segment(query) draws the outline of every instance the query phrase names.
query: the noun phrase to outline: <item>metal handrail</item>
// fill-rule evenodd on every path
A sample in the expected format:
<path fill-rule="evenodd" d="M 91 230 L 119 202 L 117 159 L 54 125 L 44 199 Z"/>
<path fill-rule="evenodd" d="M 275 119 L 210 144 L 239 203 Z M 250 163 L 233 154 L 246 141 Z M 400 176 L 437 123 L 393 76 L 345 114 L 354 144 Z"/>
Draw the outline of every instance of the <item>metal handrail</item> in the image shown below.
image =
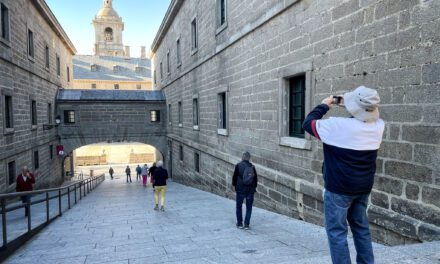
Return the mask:
<path fill-rule="evenodd" d="M 77 194 L 79 190 L 79 201 L 98 186 L 101 182 L 105 180 L 105 175 L 103 174 L 98 176 L 88 178 L 84 180 L 74 182 L 68 185 L 56 188 L 52 188 L 23 192 L 17 192 L 5 194 L 0 194 L 0 211 L 2 222 L 2 237 L 3 243 L 1 248 L 0 246 L 0 263 L 4 260 L 23 244 L 26 241 L 41 230 L 56 218 L 62 216 L 62 198 L 67 195 L 68 210 L 71 208 L 71 194 L 73 191 L 73 196 L 74 204 L 77 204 L 78 199 Z M 18 237 L 8 241 L 7 234 L 7 213 L 17 210 L 23 208 L 28 211 L 28 216 L 27 223 L 28 227 L 26 232 Z M 32 227 L 32 214 L 31 205 L 46 203 L 46 221 L 38 226 Z M 17 205 L 15 204 L 7 207 L 7 200 L 16 199 L 17 197 L 28 196 L 33 196 L 45 193 L 45 197 L 34 201 L 29 200 L 25 203 Z M 49 213 L 50 209 L 50 205 L 49 200 L 58 199 L 58 214 L 51 218 Z M 53 195 L 49 193 L 57 193 Z"/>

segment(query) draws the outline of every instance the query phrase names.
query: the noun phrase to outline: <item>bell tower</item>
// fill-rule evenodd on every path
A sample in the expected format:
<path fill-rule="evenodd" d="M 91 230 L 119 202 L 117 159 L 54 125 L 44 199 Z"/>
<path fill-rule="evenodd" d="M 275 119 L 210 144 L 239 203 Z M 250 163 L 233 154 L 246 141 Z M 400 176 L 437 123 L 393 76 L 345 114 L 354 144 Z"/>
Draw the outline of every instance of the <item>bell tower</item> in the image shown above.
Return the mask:
<path fill-rule="evenodd" d="M 115 56 L 122 57 L 125 55 L 124 50 L 122 34 L 124 29 L 124 24 L 121 17 L 117 13 L 113 8 L 112 4 L 113 0 L 103 0 L 103 6 L 94 19 L 93 23 L 95 30 L 95 48 L 94 52 L 96 56 Z"/>

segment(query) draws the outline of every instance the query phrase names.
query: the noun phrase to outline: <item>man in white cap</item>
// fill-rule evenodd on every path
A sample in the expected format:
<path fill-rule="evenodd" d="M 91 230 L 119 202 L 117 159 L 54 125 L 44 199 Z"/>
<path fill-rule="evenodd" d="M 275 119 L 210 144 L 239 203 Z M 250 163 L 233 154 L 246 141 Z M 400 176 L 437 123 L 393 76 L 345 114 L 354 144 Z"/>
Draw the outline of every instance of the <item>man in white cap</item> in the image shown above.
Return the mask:
<path fill-rule="evenodd" d="M 323 142 L 324 158 L 323 171 L 325 186 L 324 199 L 325 225 L 332 259 L 333 263 L 342 264 L 351 263 L 347 240 L 347 220 L 351 229 L 357 253 L 356 263 L 374 263 L 374 258 L 368 220 L 366 213 L 369 195 L 373 186 L 376 169 L 376 163 L 377 153 L 381 143 L 384 129 L 384 121 L 379 118 L 378 106 L 380 98 L 376 90 L 361 86 L 339 98 L 332 96 L 326 98 L 308 114 L 303 124 L 304 130 Z M 321 119 L 334 104 L 345 107 L 352 116 L 351 118 L 337 117 L 331 117 L 327 119 Z"/>

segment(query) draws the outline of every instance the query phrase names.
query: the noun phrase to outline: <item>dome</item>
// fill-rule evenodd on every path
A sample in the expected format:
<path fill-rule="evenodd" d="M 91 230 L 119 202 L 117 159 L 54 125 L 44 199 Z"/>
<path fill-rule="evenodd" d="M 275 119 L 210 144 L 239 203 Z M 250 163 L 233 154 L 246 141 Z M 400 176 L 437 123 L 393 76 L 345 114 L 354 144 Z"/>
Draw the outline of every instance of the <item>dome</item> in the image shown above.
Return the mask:
<path fill-rule="evenodd" d="M 111 7 L 104 7 L 98 12 L 97 17 L 112 17 L 119 18 L 119 16 L 115 10 Z"/>

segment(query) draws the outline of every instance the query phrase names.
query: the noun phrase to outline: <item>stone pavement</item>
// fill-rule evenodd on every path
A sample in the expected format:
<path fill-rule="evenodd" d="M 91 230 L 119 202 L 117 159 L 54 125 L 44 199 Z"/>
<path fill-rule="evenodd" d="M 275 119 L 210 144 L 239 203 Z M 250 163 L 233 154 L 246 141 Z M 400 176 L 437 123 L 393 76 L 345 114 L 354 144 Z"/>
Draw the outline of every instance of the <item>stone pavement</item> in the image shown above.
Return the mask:
<path fill-rule="evenodd" d="M 235 209 L 233 201 L 202 191 L 171 182 L 167 191 L 165 212 L 153 211 L 153 193 L 151 187 L 143 188 L 140 182 L 126 183 L 124 177 L 112 181 L 108 179 L 78 204 L 27 243 L 5 262 L 10 264 L 63 263 L 110 263 L 115 264 L 154 263 L 312 263 L 321 264 L 330 263 L 325 232 L 322 227 L 317 226 L 260 209 L 254 208 L 250 231 L 236 230 L 234 216 Z M 408 246 L 390 247 L 374 244 L 377 263 L 440 263 L 440 242 Z"/>

